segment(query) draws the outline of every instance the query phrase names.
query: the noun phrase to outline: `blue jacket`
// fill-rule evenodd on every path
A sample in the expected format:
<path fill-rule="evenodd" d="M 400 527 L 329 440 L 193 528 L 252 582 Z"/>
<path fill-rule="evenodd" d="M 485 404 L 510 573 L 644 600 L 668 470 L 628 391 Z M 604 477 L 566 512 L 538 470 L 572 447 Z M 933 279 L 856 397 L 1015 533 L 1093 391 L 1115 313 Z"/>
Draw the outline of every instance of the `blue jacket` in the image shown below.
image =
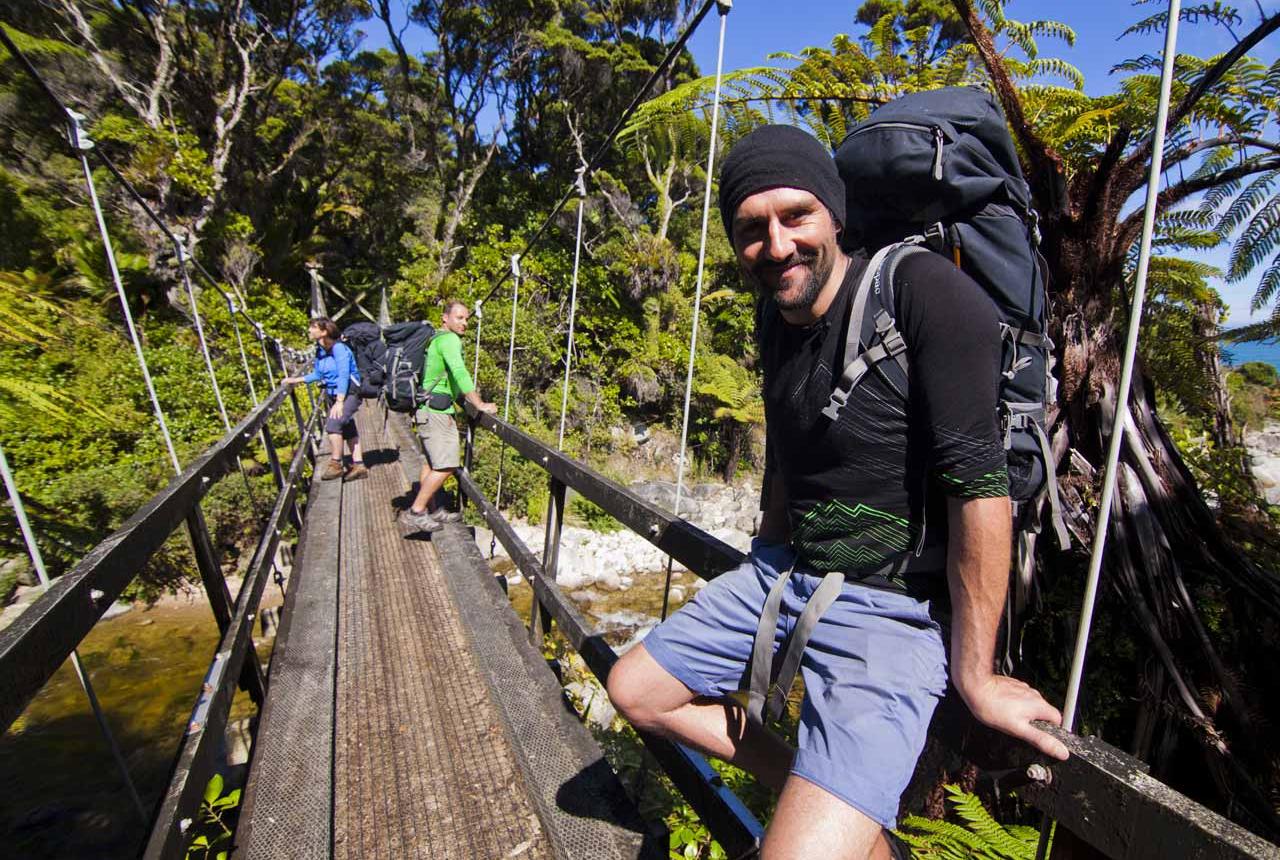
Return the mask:
<path fill-rule="evenodd" d="M 325 350 L 322 345 L 317 343 L 315 367 L 303 380 L 308 383 L 321 381 L 329 395 L 346 394 L 351 381 L 360 384 L 360 376 L 353 352 L 346 344 L 339 341 L 334 343 L 332 350 Z"/>

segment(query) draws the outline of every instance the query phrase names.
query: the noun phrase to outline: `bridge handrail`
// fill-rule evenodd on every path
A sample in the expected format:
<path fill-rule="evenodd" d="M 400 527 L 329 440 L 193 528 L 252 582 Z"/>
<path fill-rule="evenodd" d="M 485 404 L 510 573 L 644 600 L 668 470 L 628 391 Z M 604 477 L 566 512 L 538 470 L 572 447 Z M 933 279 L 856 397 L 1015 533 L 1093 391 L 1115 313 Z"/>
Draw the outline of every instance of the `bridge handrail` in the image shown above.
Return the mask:
<path fill-rule="evenodd" d="M 1149 776 L 1146 764 L 1094 737 L 1081 737 L 1045 723 L 1037 724 L 1067 745 L 1071 757 L 1065 762 L 1047 759 L 1028 746 L 978 724 L 954 693 L 944 703 L 930 728 L 943 742 L 989 769 L 1000 771 L 1002 788 L 1017 788 L 1020 797 L 1055 818 L 1062 826 L 1108 856 L 1157 860 L 1171 856 L 1214 858 L 1275 858 L 1277 847 Z M 554 500 L 559 485 L 561 510 L 566 485 L 707 580 L 742 562 L 743 554 L 680 518 L 641 499 L 622 486 L 507 423 L 465 403 L 470 424 L 484 428 L 551 475 Z M 545 570 L 463 469 L 458 480 L 535 592 L 534 619 L 542 607 L 550 614 L 596 676 L 603 682 L 618 655 L 591 627 L 554 582 L 554 550 L 550 529 L 546 556 L 552 561 Z M 682 747 L 640 734 L 722 846 L 733 856 L 748 847 L 743 842 L 752 828 L 733 809 L 741 803 L 715 778 L 701 782 L 687 774 L 695 759 L 709 771 L 704 759 Z M 685 759 L 683 763 L 661 748 L 663 743 Z"/>
<path fill-rule="evenodd" d="M 237 468 L 237 457 L 286 399 L 288 390 L 282 386 L 133 514 L 121 527 L 93 548 L 70 571 L 57 579 L 18 619 L 0 633 L 0 730 L 6 730 L 137 574 L 145 562 L 163 544 L 178 525 L 198 511 L 198 503 L 218 479 Z"/>
<path fill-rule="evenodd" d="M 144 858 L 183 858 L 186 854 L 189 825 L 199 807 L 206 784 L 216 769 L 216 760 L 229 716 L 237 679 L 253 646 L 252 633 L 263 593 L 270 576 L 273 559 L 294 506 L 304 468 L 310 453 L 309 444 L 298 445 L 271 514 L 266 523 L 236 600 L 234 613 L 208 669 L 182 742 L 171 779 L 153 824 L 144 854 Z M 318 413 L 313 413 L 307 431 L 317 426 Z"/>

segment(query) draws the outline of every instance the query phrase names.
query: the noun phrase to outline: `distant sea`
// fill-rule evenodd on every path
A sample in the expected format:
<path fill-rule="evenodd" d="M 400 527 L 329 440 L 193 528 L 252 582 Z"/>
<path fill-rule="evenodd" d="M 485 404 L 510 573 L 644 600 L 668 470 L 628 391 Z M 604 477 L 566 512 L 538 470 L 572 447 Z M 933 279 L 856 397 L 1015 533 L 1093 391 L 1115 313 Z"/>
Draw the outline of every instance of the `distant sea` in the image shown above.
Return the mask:
<path fill-rule="evenodd" d="M 1223 344 L 1223 362 L 1234 367 L 1249 362 L 1263 362 L 1268 363 L 1280 370 L 1280 343 L 1251 342 L 1247 343 Z"/>

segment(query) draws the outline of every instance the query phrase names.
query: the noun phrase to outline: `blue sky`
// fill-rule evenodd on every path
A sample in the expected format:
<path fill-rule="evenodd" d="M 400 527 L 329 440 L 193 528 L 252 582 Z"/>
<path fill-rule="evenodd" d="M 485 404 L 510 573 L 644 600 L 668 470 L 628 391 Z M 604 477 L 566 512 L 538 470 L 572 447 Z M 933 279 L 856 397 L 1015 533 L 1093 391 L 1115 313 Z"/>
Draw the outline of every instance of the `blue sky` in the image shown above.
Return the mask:
<path fill-rule="evenodd" d="M 1067 23 L 1077 34 L 1076 48 L 1056 40 L 1039 40 L 1042 55 L 1062 57 L 1084 72 L 1086 93 L 1097 96 L 1114 91 L 1116 78 L 1108 73 L 1113 66 L 1126 59 L 1146 54 L 1159 55 L 1163 48 L 1164 32 L 1148 36 L 1132 35 L 1116 40 L 1129 25 L 1168 7 L 1160 0 L 1135 7 L 1124 0 L 1078 0 L 1068 3 L 1040 0 L 1008 0 L 1005 13 L 1012 19 L 1028 21 L 1046 18 Z M 827 0 L 795 0 L 784 7 L 778 0 L 735 0 L 726 27 L 725 70 L 783 63 L 766 59 L 774 51 L 797 52 L 808 45 L 827 45 L 835 34 L 861 31 L 852 18 L 859 3 Z M 1179 28 L 1179 51 L 1208 56 L 1228 50 L 1234 42 L 1227 30 L 1204 23 L 1195 26 L 1184 21 Z M 1215 285 L 1230 308 L 1229 327 L 1270 315 L 1267 309 L 1251 317 L 1248 311 L 1256 280 L 1232 284 L 1218 281 Z M 714 73 L 719 29 L 713 12 L 690 41 L 690 47 L 704 75 Z M 1248 31 L 1259 19 L 1258 5 L 1248 0 L 1236 1 L 1245 23 L 1235 29 L 1238 34 Z M 1272 63 L 1280 52 L 1280 38 L 1259 45 L 1252 55 Z M 1204 260 L 1225 269 L 1229 249 L 1225 247 L 1201 255 Z M 1280 7 L 1280 0 L 1263 0 L 1261 9 L 1270 14 Z M 1140 195 L 1132 204 L 1139 207 L 1144 203 Z"/>
<path fill-rule="evenodd" d="M 1125 0 L 1077 0 L 1069 3 L 1047 0 L 1007 0 L 1006 15 L 1022 22 L 1046 18 L 1062 21 L 1075 30 L 1078 39 L 1074 48 L 1055 40 L 1040 40 L 1042 55 L 1062 57 L 1084 72 L 1086 92 L 1096 96 L 1114 91 L 1116 79 L 1108 73 L 1117 62 L 1145 54 L 1159 55 L 1163 46 L 1163 33 L 1117 39 L 1127 26 L 1168 7 L 1164 0 L 1135 5 Z M 728 17 L 725 57 L 725 70 L 784 63 L 767 59 L 772 52 L 796 52 L 809 45 L 827 45 L 835 34 L 860 31 L 853 18 L 859 0 L 736 0 Z M 1234 42 L 1227 30 L 1204 23 L 1195 26 L 1184 21 L 1179 30 L 1179 50 L 1206 57 L 1227 50 Z M 715 12 L 709 14 L 689 44 L 703 74 L 714 74 L 718 28 Z M 1250 322 L 1249 305 L 1254 283 L 1215 284 L 1230 307 L 1229 326 Z M 1257 22 L 1260 8 L 1268 14 L 1280 9 L 1280 0 L 1234 0 L 1245 21 L 1235 31 L 1246 32 Z M 368 36 L 365 45 L 373 49 L 388 44 L 380 22 L 375 19 L 363 24 Z M 404 36 L 411 51 L 429 48 L 429 35 L 412 27 Z M 1252 54 L 1269 63 L 1280 54 L 1280 38 L 1258 46 Z M 1220 267 L 1226 267 L 1226 247 L 1202 255 L 1205 260 Z M 1141 195 L 1132 204 L 1142 206 Z"/>

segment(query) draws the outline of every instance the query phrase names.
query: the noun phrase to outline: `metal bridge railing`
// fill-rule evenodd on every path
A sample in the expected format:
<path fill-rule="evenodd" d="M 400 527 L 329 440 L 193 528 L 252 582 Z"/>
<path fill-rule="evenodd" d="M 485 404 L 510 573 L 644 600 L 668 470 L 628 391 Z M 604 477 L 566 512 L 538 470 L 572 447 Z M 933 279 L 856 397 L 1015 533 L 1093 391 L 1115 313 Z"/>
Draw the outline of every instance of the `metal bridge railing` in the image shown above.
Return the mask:
<path fill-rule="evenodd" d="M 998 778 L 1003 790 L 1016 789 L 1020 798 L 1059 821 L 1059 839 L 1078 839 L 1109 857 L 1160 860 L 1170 857 L 1224 858 L 1276 858 L 1278 848 L 1149 776 L 1147 765 L 1094 737 L 1082 737 L 1043 722 L 1037 725 L 1066 743 L 1071 757 L 1065 762 L 1047 759 L 1026 745 L 978 724 L 954 693 L 941 705 L 930 730 L 934 738 Z M 618 656 L 556 584 L 557 556 L 568 487 L 707 580 L 740 564 L 743 554 L 680 518 L 634 495 L 622 486 L 490 414 L 481 413 L 468 403 L 466 407 L 471 426 L 487 429 L 518 454 L 548 471 L 551 494 L 543 558 L 540 563 L 464 469 L 457 472 L 462 493 L 477 509 L 534 590 L 529 634 L 538 643 L 553 621 L 603 684 Z M 642 732 L 641 739 L 731 858 L 752 849 L 764 830 L 737 797 L 733 795 L 699 754 Z M 468 440 L 467 464 L 473 455 Z"/>
<path fill-rule="evenodd" d="M 0 633 L 0 731 L 6 731 L 153 555 L 182 523 L 186 523 L 199 573 L 222 638 L 193 708 L 168 790 L 152 823 L 145 857 L 184 857 L 185 832 L 196 815 L 205 785 L 217 766 L 216 759 L 237 681 L 260 708 L 265 698 L 266 679 L 251 640 L 251 631 L 283 532 L 290 522 L 300 527 L 303 519 L 296 500 L 306 461 L 315 457 L 310 430 L 316 426 L 318 412 L 305 425 L 293 394 L 283 385 L 129 518 L 121 527 L 91 550 L 73 569 L 56 580 L 14 623 Z M 239 469 L 239 455 L 261 434 L 279 491 L 236 600 L 232 599 L 199 504 L 220 478 Z M 293 405 L 300 438 L 287 474 L 282 469 L 267 423 L 288 399 Z"/>

